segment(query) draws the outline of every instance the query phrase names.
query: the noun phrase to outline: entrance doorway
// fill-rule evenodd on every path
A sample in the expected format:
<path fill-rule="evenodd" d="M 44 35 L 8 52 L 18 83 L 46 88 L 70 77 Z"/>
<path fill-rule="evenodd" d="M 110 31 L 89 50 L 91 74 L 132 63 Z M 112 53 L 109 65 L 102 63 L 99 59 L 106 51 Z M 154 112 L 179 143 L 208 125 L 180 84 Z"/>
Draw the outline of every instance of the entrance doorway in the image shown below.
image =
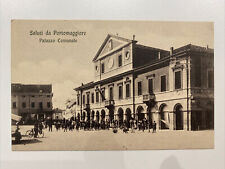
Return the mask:
<path fill-rule="evenodd" d="M 165 110 L 167 105 L 166 104 L 162 104 L 161 106 L 160 104 L 159 111 L 159 125 L 160 129 L 169 129 L 169 125 L 167 120 L 169 119 L 166 118 L 166 114 Z"/>
<path fill-rule="evenodd" d="M 110 108 L 109 111 L 109 120 L 111 124 L 114 119 L 114 112 L 113 108 Z"/>
<path fill-rule="evenodd" d="M 124 113 L 122 108 L 119 108 L 118 111 L 118 117 L 119 127 L 122 126 L 123 122 L 124 118 L 123 120 L 123 115 Z"/>
<path fill-rule="evenodd" d="M 96 114 L 96 121 L 99 122 L 99 111 L 97 111 Z"/>
<path fill-rule="evenodd" d="M 105 110 L 101 110 L 101 120 L 103 120 L 104 122 L 105 118 Z"/>
<path fill-rule="evenodd" d="M 176 126 L 176 130 L 183 130 L 183 110 L 182 112 L 183 107 L 179 104 L 177 104 L 176 106 L 175 104 L 174 111 L 175 115 L 176 119 L 175 117 L 176 121 L 176 125 L 174 126 Z"/>
<path fill-rule="evenodd" d="M 131 112 L 130 108 L 127 108 L 126 111 L 126 118 L 128 125 L 129 129 L 130 127 L 130 121 L 132 117 L 131 116 Z"/>
<path fill-rule="evenodd" d="M 138 106 L 137 111 L 137 117 L 138 119 L 136 120 L 141 121 L 145 118 L 144 110 L 142 106 Z"/>
<path fill-rule="evenodd" d="M 93 110 L 91 114 L 91 119 L 94 120 L 95 112 Z"/>

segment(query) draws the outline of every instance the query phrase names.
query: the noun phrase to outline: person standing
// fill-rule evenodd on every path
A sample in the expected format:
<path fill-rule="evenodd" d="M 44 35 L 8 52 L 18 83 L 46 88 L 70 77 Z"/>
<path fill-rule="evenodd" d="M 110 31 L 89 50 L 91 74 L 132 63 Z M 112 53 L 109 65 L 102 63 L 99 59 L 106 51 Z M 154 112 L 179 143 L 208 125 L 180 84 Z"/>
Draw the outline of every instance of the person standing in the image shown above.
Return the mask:
<path fill-rule="evenodd" d="M 40 134 L 42 134 L 42 131 L 44 127 L 41 121 L 39 124 L 39 126 L 38 124 Z"/>
<path fill-rule="evenodd" d="M 37 138 L 38 132 L 38 121 L 36 120 L 34 124 L 34 138 Z"/>
<path fill-rule="evenodd" d="M 53 123 L 51 118 L 50 120 L 49 118 L 49 131 L 53 132 L 52 131 L 52 124 L 53 126 L 52 122 Z"/>

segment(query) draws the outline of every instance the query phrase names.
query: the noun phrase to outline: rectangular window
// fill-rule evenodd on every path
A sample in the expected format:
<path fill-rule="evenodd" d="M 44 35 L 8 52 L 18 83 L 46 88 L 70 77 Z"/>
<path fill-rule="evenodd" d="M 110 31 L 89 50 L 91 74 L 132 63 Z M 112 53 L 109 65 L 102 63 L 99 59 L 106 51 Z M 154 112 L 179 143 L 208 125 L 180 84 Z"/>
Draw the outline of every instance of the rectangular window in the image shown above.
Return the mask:
<path fill-rule="evenodd" d="M 22 104 L 22 108 L 26 108 L 26 103 L 24 101 Z"/>
<path fill-rule="evenodd" d="M 77 97 L 77 105 L 81 105 L 80 104 L 79 94 Z"/>
<path fill-rule="evenodd" d="M 51 103 L 49 102 L 47 102 L 47 107 L 50 108 L 51 107 Z"/>
<path fill-rule="evenodd" d="M 99 92 L 96 92 L 96 103 L 100 102 L 99 101 Z"/>
<path fill-rule="evenodd" d="M 109 94 L 110 98 L 109 96 L 110 100 L 113 100 L 113 87 L 110 87 L 109 90 L 110 91 Z"/>
<path fill-rule="evenodd" d="M 35 102 L 32 102 L 31 105 L 32 108 L 36 107 L 35 106 Z"/>
<path fill-rule="evenodd" d="M 118 58 L 118 67 L 121 67 L 122 65 L 122 55 L 119 55 Z"/>
<path fill-rule="evenodd" d="M 175 89 L 181 89 L 181 71 L 177 71 L 176 73 L 175 71 Z"/>
<path fill-rule="evenodd" d="M 119 99 L 123 99 L 123 86 L 119 86 Z"/>
<path fill-rule="evenodd" d="M 91 96 L 92 103 L 94 103 L 94 93 L 92 93 Z"/>
<path fill-rule="evenodd" d="M 102 98 L 101 96 L 102 99 L 102 103 L 105 99 L 105 90 L 102 90 L 101 92 L 102 94 Z"/>
<path fill-rule="evenodd" d="M 208 71 L 208 88 L 214 88 L 214 72 L 212 71 Z"/>
<path fill-rule="evenodd" d="M 105 71 L 105 67 L 103 62 L 101 65 L 101 73 L 104 73 Z"/>
<path fill-rule="evenodd" d="M 153 79 L 148 79 L 148 91 L 149 93 L 153 93 Z"/>
<path fill-rule="evenodd" d="M 130 84 L 126 84 L 126 98 L 130 97 Z"/>
<path fill-rule="evenodd" d="M 39 108 L 42 109 L 43 109 L 43 103 L 41 102 L 39 102 Z"/>
<path fill-rule="evenodd" d="M 83 95 L 83 104 L 85 104 L 85 95 Z"/>
<path fill-rule="evenodd" d="M 16 108 L 16 102 L 13 102 L 12 107 L 15 108 Z"/>
<path fill-rule="evenodd" d="M 89 104 L 90 98 L 90 94 L 87 94 L 87 104 Z"/>
<path fill-rule="evenodd" d="M 165 76 L 161 76 L 161 92 L 167 91 L 166 90 L 166 76 L 164 75 Z"/>
<path fill-rule="evenodd" d="M 142 82 L 140 82 L 142 81 L 138 82 L 138 96 L 141 95 L 142 95 Z"/>

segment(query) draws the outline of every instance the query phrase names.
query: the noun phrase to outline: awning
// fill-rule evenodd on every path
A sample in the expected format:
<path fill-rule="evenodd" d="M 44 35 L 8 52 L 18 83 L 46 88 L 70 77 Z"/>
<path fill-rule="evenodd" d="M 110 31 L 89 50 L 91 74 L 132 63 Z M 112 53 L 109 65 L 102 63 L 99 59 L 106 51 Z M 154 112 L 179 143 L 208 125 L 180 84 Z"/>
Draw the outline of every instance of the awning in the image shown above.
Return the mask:
<path fill-rule="evenodd" d="M 11 119 L 18 122 L 20 121 L 22 117 L 14 114 L 11 114 Z"/>
<path fill-rule="evenodd" d="M 167 126 L 165 127 L 169 128 L 169 123 L 164 120 L 161 120 L 161 122 L 162 122 Z"/>

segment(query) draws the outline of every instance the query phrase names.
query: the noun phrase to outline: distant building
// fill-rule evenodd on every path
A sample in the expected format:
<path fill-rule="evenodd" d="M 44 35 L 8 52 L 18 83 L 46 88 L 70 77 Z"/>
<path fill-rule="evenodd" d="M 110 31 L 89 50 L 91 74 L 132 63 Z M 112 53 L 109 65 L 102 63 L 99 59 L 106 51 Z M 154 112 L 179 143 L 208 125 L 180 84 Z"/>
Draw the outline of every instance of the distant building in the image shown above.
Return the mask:
<path fill-rule="evenodd" d="M 66 111 L 58 108 L 54 109 L 53 108 L 52 119 L 55 120 L 62 120 L 63 118 L 63 112 Z"/>
<path fill-rule="evenodd" d="M 25 123 L 33 121 L 35 119 L 44 119 L 48 117 L 52 117 L 52 106 L 53 108 L 52 101 L 53 94 L 52 91 L 52 85 L 40 85 L 26 84 L 12 83 L 11 86 L 11 109 L 12 113 L 17 115 L 22 116 L 22 118 Z"/>
<path fill-rule="evenodd" d="M 94 65 L 95 79 L 94 81 L 75 88 L 77 92 L 77 106 L 76 115 L 78 119 L 85 120 L 92 120 L 99 121 L 108 119 L 111 123 L 115 118 L 121 124 L 126 120 L 135 119 L 139 121 L 145 118 L 151 123 L 156 122 L 158 129 L 183 130 L 189 130 L 214 129 L 214 50 L 207 47 L 196 46 L 191 44 L 175 49 L 168 51 L 138 44 L 134 37 L 132 40 L 112 35 L 108 35 L 95 56 L 93 60 Z"/>

